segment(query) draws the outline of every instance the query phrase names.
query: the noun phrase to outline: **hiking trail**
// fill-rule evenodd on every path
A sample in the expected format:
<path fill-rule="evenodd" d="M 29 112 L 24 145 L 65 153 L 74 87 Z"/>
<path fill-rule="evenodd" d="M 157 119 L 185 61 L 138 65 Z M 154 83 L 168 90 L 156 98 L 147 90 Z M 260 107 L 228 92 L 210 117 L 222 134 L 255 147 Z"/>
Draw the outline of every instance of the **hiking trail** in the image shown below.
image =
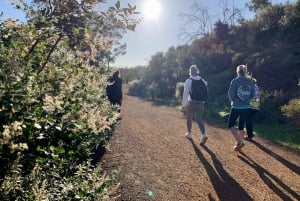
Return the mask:
<path fill-rule="evenodd" d="M 242 154 L 238 154 L 233 151 L 234 138 L 228 129 L 211 125 L 206 122 L 206 129 L 209 138 L 205 146 L 199 146 L 200 132 L 197 124 L 193 121 L 193 140 L 188 140 L 184 135 L 186 131 L 186 122 L 184 114 L 177 109 L 170 107 L 158 105 L 126 94 L 126 90 L 123 90 L 124 96 L 121 113 L 122 120 L 118 126 L 110 142 L 110 150 L 102 157 L 102 169 L 106 171 L 118 170 L 117 181 L 121 184 L 116 192 L 117 200 L 128 201 L 139 201 L 143 200 L 160 201 L 244 201 L 253 200 L 257 201 L 300 200 L 300 151 L 285 147 L 256 136 L 253 142 L 247 141 Z"/>

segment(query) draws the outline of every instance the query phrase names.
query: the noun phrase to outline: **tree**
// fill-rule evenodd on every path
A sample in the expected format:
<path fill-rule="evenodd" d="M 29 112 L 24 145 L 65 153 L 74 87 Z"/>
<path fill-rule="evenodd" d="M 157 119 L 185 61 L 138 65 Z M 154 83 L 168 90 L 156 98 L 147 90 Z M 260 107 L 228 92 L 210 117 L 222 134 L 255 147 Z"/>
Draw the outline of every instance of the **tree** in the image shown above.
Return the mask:
<path fill-rule="evenodd" d="M 114 48 L 112 52 L 109 52 L 107 59 L 107 68 L 109 72 L 110 68 L 110 62 L 113 62 L 114 64 L 116 57 L 118 57 L 120 55 L 125 55 L 126 53 L 126 43 L 125 43 L 121 45 L 118 43 L 116 43 L 120 46 Z"/>
<path fill-rule="evenodd" d="M 229 39 L 229 29 L 228 24 L 225 24 L 220 21 L 219 21 L 215 23 L 214 33 L 216 34 L 216 38 L 220 41 L 225 41 Z"/>
<path fill-rule="evenodd" d="M 270 1 L 268 0 L 251 0 L 251 1 L 248 5 L 248 3 L 246 4 L 247 6 L 250 10 L 255 12 L 260 11 L 266 8 L 267 7 L 272 5 Z"/>
<path fill-rule="evenodd" d="M 28 18 L 28 23 L 35 27 L 40 32 L 35 38 L 32 45 L 26 56 L 27 60 L 38 47 L 40 43 L 44 43 L 47 39 L 48 47 L 43 50 L 45 56 L 38 68 L 38 72 L 42 71 L 45 67 L 58 44 L 62 41 L 67 42 L 69 50 L 78 57 L 79 56 L 86 62 L 93 60 L 97 57 L 99 52 L 103 53 L 107 56 L 106 50 L 112 48 L 114 41 L 118 40 L 127 30 L 134 30 L 136 25 L 140 20 L 136 18 L 130 18 L 131 15 L 138 14 L 136 11 L 136 6 L 128 5 L 128 8 L 121 8 L 120 1 L 118 1 L 113 7 L 109 7 L 107 11 L 97 11 L 94 9 L 96 5 L 103 4 L 103 0 L 78 1 L 74 0 L 66 1 L 44 0 L 34 0 L 30 6 L 23 1 L 18 2 L 19 8 L 25 11 Z"/>
<path fill-rule="evenodd" d="M 241 9 L 236 7 L 234 3 L 234 0 L 231 0 L 231 4 L 230 5 L 229 0 L 222 0 L 220 1 L 221 15 L 222 17 L 220 21 L 224 24 L 227 24 L 231 26 L 234 26 L 236 22 L 243 20 L 243 17 Z"/>
<path fill-rule="evenodd" d="M 181 37 L 189 42 L 198 38 L 209 35 L 210 34 L 212 30 L 212 26 L 211 17 L 209 14 L 208 9 L 199 2 L 195 0 L 191 8 L 192 8 L 192 12 L 190 12 L 194 14 L 182 14 L 179 16 L 186 18 L 187 22 L 185 24 L 181 29 L 180 37 Z"/>

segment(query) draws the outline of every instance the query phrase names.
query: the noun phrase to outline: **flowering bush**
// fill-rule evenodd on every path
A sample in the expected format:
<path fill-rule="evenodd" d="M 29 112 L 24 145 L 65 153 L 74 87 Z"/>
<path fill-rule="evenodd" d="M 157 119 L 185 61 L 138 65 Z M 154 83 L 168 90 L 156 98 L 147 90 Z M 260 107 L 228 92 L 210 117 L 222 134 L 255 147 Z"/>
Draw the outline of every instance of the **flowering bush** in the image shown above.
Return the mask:
<path fill-rule="evenodd" d="M 114 7 L 93 17 L 92 5 L 103 1 L 92 0 L 85 4 L 80 4 L 76 1 L 60 1 L 50 2 L 36 1 L 31 8 L 22 0 L 17 6 L 25 11 L 31 17 L 26 24 L 22 24 L 17 21 L 9 19 L 0 22 L 0 138 L 0 183 L 1 187 L 0 196 L 2 200 L 100 200 L 109 196 L 114 179 L 113 174 L 106 174 L 100 173 L 101 167 L 91 163 L 98 145 L 106 145 L 114 129 L 119 114 L 116 107 L 110 105 L 106 98 L 105 90 L 107 77 L 105 70 L 105 58 L 98 52 L 109 52 L 116 37 L 120 30 L 131 29 L 136 24 L 127 18 L 129 14 L 133 14 L 135 7 L 121 10 L 119 1 Z M 60 15 L 56 12 L 63 12 L 67 15 Z M 33 10 L 36 3 L 38 10 Z M 122 15 L 123 19 L 115 19 Z"/>

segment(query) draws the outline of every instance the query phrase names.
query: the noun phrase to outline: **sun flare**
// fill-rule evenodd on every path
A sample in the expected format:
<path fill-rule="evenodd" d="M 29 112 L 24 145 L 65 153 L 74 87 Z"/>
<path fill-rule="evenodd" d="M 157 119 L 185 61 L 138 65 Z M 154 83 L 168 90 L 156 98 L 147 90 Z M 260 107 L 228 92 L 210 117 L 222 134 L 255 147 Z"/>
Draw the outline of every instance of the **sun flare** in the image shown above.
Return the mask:
<path fill-rule="evenodd" d="M 148 20 L 158 20 L 161 10 L 160 2 L 157 0 L 146 0 L 143 6 L 143 14 L 145 19 Z"/>

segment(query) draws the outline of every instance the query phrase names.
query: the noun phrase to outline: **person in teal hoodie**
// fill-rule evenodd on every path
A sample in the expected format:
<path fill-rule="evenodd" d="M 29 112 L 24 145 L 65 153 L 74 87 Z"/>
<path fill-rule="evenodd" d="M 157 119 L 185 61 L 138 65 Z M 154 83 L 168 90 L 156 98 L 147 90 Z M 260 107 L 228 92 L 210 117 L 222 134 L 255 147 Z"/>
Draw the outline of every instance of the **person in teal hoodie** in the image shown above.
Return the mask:
<path fill-rule="evenodd" d="M 237 119 L 240 118 L 244 119 L 246 123 L 250 121 L 250 116 L 249 112 L 250 106 L 250 101 L 254 96 L 255 93 L 254 88 L 254 84 L 251 79 L 247 77 L 247 67 L 244 65 L 239 65 L 236 70 L 237 76 L 231 81 L 230 86 L 228 92 L 228 96 L 231 103 L 231 107 L 230 114 L 228 120 L 228 127 L 233 135 L 236 141 L 236 143 L 234 147 L 234 151 L 240 151 L 245 144 L 243 140 L 244 135 L 243 131 L 239 131 L 235 126 Z"/>
<path fill-rule="evenodd" d="M 254 138 L 253 129 L 253 119 L 256 114 L 260 109 L 260 90 L 257 84 L 257 80 L 256 79 L 252 77 L 251 80 L 253 81 L 254 85 L 255 92 L 254 99 L 253 97 L 250 101 L 250 106 L 251 108 L 249 110 L 250 119 L 246 124 L 246 129 L 247 133 L 248 134 L 244 135 L 244 139 L 249 140 L 247 141 L 252 141 L 253 136 Z M 242 131 L 244 130 L 245 122 L 245 120 L 241 118 L 239 120 L 239 130 Z"/>

